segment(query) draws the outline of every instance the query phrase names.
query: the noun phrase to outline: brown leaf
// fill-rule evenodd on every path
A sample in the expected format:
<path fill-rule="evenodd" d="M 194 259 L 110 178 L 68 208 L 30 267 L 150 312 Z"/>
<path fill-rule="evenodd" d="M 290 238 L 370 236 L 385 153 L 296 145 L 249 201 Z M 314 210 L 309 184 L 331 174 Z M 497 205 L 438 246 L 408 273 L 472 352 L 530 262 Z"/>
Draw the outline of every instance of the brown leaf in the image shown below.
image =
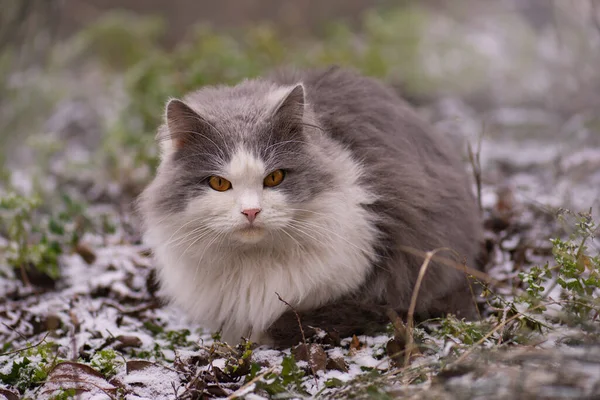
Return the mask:
<path fill-rule="evenodd" d="M 126 362 L 126 374 L 137 371 L 141 371 L 149 367 L 151 367 L 155 365 L 154 363 L 149 361 L 143 360 L 131 360 Z"/>
<path fill-rule="evenodd" d="M 352 355 L 362 348 L 363 345 L 361 343 L 356 335 L 353 335 L 350 345 L 350 352 L 349 350 L 350 355 Z"/>
<path fill-rule="evenodd" d="M 75 252 L 80 255 L 83 260 L 89 265 L 93 264 L 96 261 L 97 257 L 96 255 L 91 248 L 87 245 L 83 243 L 78 243 L 75 248 Z"/>
<path fill-rule="evenodd" d="M 325 335 L 321 340 L 320 342 L 325 345 L 338 346 L 340 346 L 341 342 L 341 338 L 338 332 L 334 330 L 327 330 Z"/>
<path fill-rule="evenodd" d="M 309 364 L 310 368 L 314 371 L 325 370 L 327 363 L 327 356 L 321 345 L 315 344 L 310 344 L 306 345 L 300 344 L 291 350 L 296 360 L 301 361 L 305 361 Z"/>
<path fill-rule="evenodd" d="M 19 396 L 18 393 L 12 392 L 6 389 L 4 389 L 0 388 L 0 398 L 4 398 L 3 397 L 7 400 L 19 400 Z"/>
<path fill-rule="evenodd" d="M 43 393 L 52 392 L 61 389 L 74 389 L 77 393 L 102 391 L 102 392 L 113 395 L 116 393 L 116 387 L 109 383 L 99 372 L 88 366 L 77 362 L 63 362 L 58 364 L 51 370 L 43 387 Z"/>
<path fill-rule="evenodd" d="M 405 352 L 406 348 L 406 341 L 400 337 L 396 337 L 389 340 L 386 345 L 386 353 L 393 361 L 397 365 L 401 365 L 404 361 Z"/>
<path fill-rule="evenodd" d="M 115 349 L 120 350 L 124 348 L 131 347 L 138 348 L 142 346 L 143 344 L 140 338 L 136 336 L 130 335 L 120 335 L 116 338 L 119 343 L 115 345 Z"/>
<path fill-rule="evenodd" d="M 348 372 L 348 366 L 343 358 L 339 357 L 337 358 L 329 358 L 327 362 L 326 369 L 331 370 L 337 370 L 343 372 Z"/>

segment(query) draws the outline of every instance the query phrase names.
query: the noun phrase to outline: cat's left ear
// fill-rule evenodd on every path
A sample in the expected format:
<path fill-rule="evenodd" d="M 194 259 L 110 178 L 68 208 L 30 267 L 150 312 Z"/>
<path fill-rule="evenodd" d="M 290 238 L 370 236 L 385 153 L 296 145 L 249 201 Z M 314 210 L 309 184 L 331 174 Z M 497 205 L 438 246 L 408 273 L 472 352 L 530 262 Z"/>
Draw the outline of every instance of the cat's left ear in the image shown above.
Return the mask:
<path fill-rule="evenodd" d="M 287 88 L 278 104 L 275 108 L 274 114 L 276 118 L 291 122 L 294 121 L 302 121 L 304 116 L 305 104 L 305 89 L 303 83 L 299 83 L 290 89 Z"/>

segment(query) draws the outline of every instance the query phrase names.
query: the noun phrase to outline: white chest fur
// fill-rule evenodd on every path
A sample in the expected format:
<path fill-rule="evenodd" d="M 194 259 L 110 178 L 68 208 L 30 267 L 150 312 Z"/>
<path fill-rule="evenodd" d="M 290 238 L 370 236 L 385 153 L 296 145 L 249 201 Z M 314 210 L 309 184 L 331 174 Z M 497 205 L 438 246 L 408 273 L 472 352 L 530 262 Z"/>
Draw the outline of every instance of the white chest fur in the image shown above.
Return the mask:
<path fill-rule="evenodd" d="M 362 205 L 373 202 L 374 198 L 357 184 L 361 169 L 341 148 L 335 157 L 329 157 L 327 162 L 337 178 L 334 187 L 303 206 L 302 223 L 292 230 L 284 231 L 266 238 L 263 245 L 252 248 L 237 246 L 219 239 L 174 243 L 173 238 L 190 236 L 195 229 L 185 227 L 193 218 L 193 213 L 169 217 L 169 223 L 149 223 L 144 239 L 153 247 L 163 292 L 193 318 L 212 330 L 223 328 L 223 339 L 235 343 L 243 336 L 255 339 L 286 311 L 286 305 L 279 301 L 276 293 L 299 310 L 318 306 L 357 289 L 364 281 L 371 268 L 374 242 L 377 235 L 372 218 Z"/>

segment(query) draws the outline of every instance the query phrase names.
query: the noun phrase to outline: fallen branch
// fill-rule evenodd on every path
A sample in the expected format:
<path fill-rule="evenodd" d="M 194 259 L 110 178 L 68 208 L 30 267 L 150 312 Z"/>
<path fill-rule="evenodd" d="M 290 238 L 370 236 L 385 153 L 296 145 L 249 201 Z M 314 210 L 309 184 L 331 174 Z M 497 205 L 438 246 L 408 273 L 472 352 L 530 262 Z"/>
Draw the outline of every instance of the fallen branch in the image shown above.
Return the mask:
<path fill-rule="evenodd" d="M 306 338 L 301 322 L 299 315 L 293 306 L 290 305 L 287 301 L 283 300 L 281 296 L 276 292 L 275 293 L 279 300 L 291 309 L 295 316 L 297 320 L 301 333 L 303 343 L 307 352 L 308 362 L 315 381 L 315 385 L 318 386 L 318 381 L 316 372 L 313 364 L 310 359 L 310 354 L 311 356 L 310 350 L 307 343 Z"/>
<path fill-rule="evenodd" d="M 24 351 L 40 346 L 46 339 L 50 332 L 47 332 L 41 340 L 37 343 L 36 344 L 12 351 L 4 353 L 0 353 L 0 357 L 18 353 Z"/>
<path fill-rule="evenodd" d="M 226 398 L 225 400 L 232 400 L 236 398 L 241 395 L 243 395 L 246 389 L 268 374 L 274 370 L 274 367 L 271 367 L 255 377 Z"/>

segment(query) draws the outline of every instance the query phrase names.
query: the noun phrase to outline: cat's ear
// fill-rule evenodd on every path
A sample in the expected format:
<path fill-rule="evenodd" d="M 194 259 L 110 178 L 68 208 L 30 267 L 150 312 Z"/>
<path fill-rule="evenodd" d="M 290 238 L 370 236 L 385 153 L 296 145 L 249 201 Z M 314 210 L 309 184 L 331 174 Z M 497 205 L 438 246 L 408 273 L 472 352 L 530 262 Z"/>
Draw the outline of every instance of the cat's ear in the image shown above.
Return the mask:
<path fill-rule="evenodd" d="M 275 109 L 274 115 L 278 118 L 289 121 L 302 121 L 304 115 L 305 103 L 305 87 L 300 83 L 289 89 L 287 87 L 281 99 Z"/>
<path fill-rule="evenodd" d="M 283 88 L 279 90 L 278 97 L 278 101 L 274 109 L 273 118 L 274 129 L 280 140 L 293 140 L 302 135 L 305 110 L 305 90 L 303 84 L 299 84 L 290 88 Z"/>
<path fill-rule="evenodd" d="M 176 99 L 172 99 L 166 104 L 165 119 L 167 131 L 164 140 L 171 149 L 178 150 L 188 145 L 199 137 L 205 136 L 212 128 L 210 124 L 183 101 Z"/>

